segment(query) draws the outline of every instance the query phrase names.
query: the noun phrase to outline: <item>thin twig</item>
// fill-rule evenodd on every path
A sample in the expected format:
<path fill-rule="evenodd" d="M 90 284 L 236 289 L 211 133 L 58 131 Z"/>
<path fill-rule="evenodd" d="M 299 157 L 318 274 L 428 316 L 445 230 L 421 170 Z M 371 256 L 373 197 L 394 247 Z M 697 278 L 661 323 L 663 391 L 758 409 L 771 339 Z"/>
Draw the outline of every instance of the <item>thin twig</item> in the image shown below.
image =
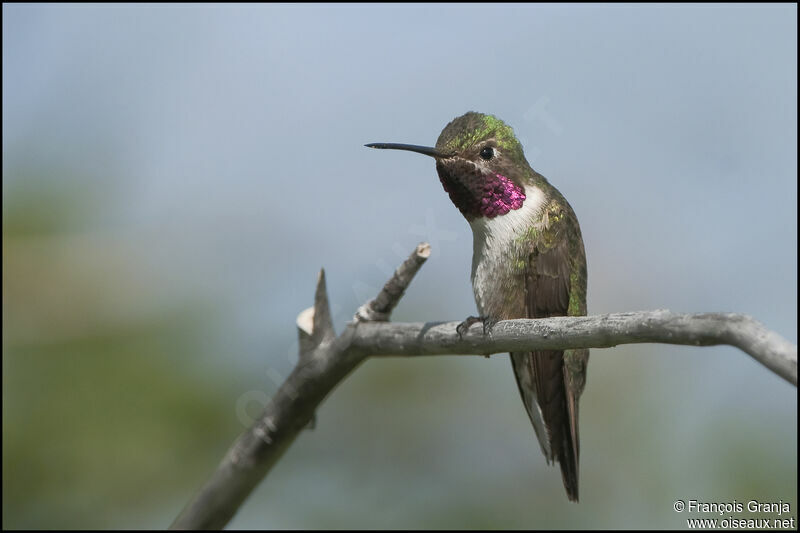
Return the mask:
<path fill-rule="evenodd" d="M 392 277 L 385 285 L 377 297 L 359 308 L 354 317 L 354 321 L 358 322 L 381 321 L 388 321 L 390 314 L 399 301 L 418 270 L 430 255 L 430 244 L 421 242 L 410 256 L 394 273 Z"/>

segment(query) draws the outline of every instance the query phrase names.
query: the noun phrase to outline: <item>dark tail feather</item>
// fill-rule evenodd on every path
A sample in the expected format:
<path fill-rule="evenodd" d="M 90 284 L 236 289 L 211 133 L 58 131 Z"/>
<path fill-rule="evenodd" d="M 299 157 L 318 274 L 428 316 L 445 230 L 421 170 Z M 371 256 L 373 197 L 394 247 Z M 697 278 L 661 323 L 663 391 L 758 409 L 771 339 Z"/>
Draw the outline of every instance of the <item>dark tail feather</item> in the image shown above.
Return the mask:
<path fill-rule="evenodd" d="M 565 432 L 562 446 L 560 447 L 558 459 L 560 465 L 563 481 L 568 497 L 570 501 L 578 502 L 579 498 L 578 491 L 579 455 L 579 444 L 577 430 L 577 408 L 572 398 L 568 398 L 568 403 L 570 415 L 570 426 L 569 431 Z"/>
<path fill-rule="evenodd" d="M 572 501 L 578 501 L 578 467 L 579 451 L 577 425 L 577 400 L 568 391 L 563 363 L 563 352 L 533 352 L 533 363 L 538 399 L 547 428 L 553 458 L 559 462 L 563 481 L 568 497 Z"/>

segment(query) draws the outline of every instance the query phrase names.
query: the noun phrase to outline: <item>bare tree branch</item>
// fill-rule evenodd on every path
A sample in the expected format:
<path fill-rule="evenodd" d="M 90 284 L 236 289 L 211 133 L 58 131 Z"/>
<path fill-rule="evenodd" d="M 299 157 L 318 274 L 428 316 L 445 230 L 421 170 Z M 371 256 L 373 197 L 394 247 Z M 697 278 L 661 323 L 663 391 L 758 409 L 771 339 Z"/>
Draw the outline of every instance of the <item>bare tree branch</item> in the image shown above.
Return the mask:
<path fill-rule="evenodd" d="M 211 477 L 171 525 L 171 529 L 219 529 L 225 526 L 251 492 L 313 417 L 315 410 L 336 385 L 369 356 L 405 356 L 457 354 L 479 355 L 540 349 L 603 348 L 632 343 L 661 343 L 697 346 L 730 345 L 739 348 L 791 383 L 797 386 L 797 347 L 749 316 L 729 313 L 681 314 L 661 310 L 578 317 L 499 321 L 485 337 L 482 328 L 472 328 L 461 338 L 456 331 L 457 322 L 441 323 L 385 323 L 417 271 L 430 254 L 430 247 L 423 242 L 397 270 L 378 296 L 360 308 L 343 333 L 337 337 L 334 332 L 327 298 L 324 270 L 319 274 L 314 307 L 300 313 L 297 320 L 300 349 L 299 363 L 268 404 L 258 420 L 236 440 Z"/>
<path fill-rule="evenodd" d="M 352 347 L 372 356 L 411 356 L 452 354 L 481 355 L 518 351 L 578 348 L 607 348 L 622 344 L 643 343 L 658 343 L 696 346 L 729 345 L 739 348 L 791 383 L 797 386 L 797 347 L 776 333 L 769 330 L 748 315 L 728 313 L 681 314 L 664 310 L 658 310 L 578 317 L 559 317 L 540 319 L 519 319 L 498 322 L 485 338 L 480 327 L 472 328 L 461 340 L 455 331 L 458 322 L 438 323 L 362 324 L 352 338 Z"/>

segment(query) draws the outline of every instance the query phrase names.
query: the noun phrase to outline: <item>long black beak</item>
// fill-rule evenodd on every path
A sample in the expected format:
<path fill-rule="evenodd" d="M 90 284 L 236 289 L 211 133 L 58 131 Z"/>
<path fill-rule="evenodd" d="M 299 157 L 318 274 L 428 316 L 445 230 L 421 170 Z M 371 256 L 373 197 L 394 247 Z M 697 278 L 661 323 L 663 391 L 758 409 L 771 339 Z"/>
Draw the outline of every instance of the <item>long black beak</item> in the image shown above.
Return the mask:
<path fill-rule="evenodd" d="M 411 151 L 436 158 L 447 158 L 455 154 L 441 152 L 432 147 L 428 147 L 416 145 L 392 143 L 371 143 L 364 146 L 379 149 L 391 149 Z"/>

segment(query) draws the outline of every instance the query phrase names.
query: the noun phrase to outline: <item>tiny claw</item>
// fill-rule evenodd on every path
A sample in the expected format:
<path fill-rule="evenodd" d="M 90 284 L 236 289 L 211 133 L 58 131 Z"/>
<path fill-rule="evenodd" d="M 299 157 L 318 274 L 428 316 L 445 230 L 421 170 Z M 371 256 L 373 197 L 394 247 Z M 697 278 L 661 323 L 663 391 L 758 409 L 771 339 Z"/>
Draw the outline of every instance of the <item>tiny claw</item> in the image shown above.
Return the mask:
<path fill-rule="evenodd" d="M 491 330 L 498 321 L 497 319 L 485 316 L 478 317 L 474 316 L 470 316 L 459 324 L 456 329 L 460 339 L 463 339 L 463 336 L 472 325 L 479 322 L 483 323 L 483 335 L 491 335 Z"/>
<path fill-rule="evenodd" d="M 463 336 L 472 325 L 478 322 L 482 322 L 483 320 L 481 317 L 469 316 L 457 326 L 456 330 L 458 334 L 460 339 L 463 339 Z"/>

